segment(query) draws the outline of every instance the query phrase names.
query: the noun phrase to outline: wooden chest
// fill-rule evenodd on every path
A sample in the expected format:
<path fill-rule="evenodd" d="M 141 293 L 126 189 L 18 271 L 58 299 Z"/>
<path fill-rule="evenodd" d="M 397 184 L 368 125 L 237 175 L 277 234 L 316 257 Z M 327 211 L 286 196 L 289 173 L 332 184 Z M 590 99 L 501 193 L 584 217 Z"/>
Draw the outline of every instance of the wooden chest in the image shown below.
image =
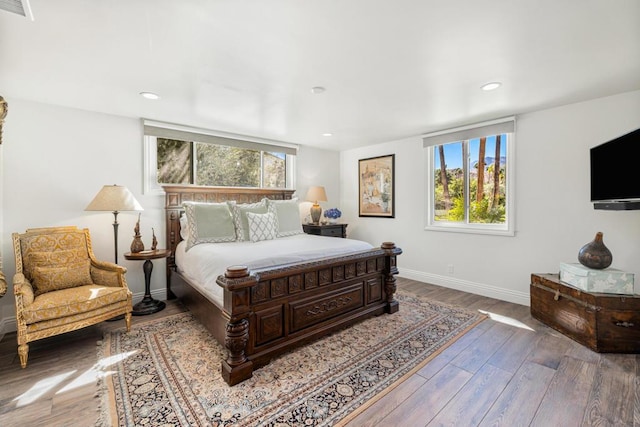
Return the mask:
<path fill-rule="evenodd" d="M 531 314 L 536 319 L 597 352 L 628 353 L 640 353 L 640 296 L 632 295 L 622 295 L 587 292 L 560 281 L 558 274 L 532 274 L 530 288 Z"/>

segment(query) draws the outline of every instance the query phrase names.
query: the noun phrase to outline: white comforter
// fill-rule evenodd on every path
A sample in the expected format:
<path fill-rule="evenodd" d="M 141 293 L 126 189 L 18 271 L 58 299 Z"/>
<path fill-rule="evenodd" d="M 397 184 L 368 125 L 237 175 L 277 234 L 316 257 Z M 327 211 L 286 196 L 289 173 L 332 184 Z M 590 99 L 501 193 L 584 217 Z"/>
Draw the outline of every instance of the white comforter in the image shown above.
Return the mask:
<path fill-rule="evenodd" d="M 185 251 L 186 242 L 181 242 L 178 246 L 175 254 L 178 270 L 212 299 L 217 305 L 222 306 L 223 296 L 223 290 L 216 282 L 217 277 L 225 272 L 227 267 L 235 265 L 245 265 L 252 269 L 317 259 L 372 249 L 372 245 L 366 242 L 357 240 L 301 234 L 293 236 L 257 242 L 236 242 L 201 244 L 193 246 L 189 251 Z"/>

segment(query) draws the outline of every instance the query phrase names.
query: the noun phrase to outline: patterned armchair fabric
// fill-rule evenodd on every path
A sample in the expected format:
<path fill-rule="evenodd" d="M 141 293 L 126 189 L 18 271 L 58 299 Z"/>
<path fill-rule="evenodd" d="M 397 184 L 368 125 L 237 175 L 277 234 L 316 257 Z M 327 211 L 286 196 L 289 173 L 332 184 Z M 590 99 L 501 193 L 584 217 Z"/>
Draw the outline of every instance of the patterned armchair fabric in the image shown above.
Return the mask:
<path fill-rule="evenodd" d="M 112 263 L 97 261 L 92 251 L 89 230 L 75 227 L 32 228 L 22 234 L 12 233 L 16 264 L 16 273 L 13 280 L 16 308 L 18 351 L 22 368 L 26 368 L 29 342 L 93 325 L 121 314 L 125 315 L 126 330 L 130 331 L 132 304 L 132 296 L 125 279 L 126 268 Z"/>

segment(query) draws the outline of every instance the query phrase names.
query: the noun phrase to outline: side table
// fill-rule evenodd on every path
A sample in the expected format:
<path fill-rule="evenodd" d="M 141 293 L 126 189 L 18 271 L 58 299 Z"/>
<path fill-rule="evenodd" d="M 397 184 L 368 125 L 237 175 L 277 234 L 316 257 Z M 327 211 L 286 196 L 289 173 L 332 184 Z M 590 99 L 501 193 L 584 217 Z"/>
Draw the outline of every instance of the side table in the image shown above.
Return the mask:
<path fill-rule="evenodd" d="M 138 316 L 151 314 L 163 310 L 166 306 L 165 302 L 157 300 L 151 297 L 150 290 L 150 286 L 151 274 L 153 269 L 153 265 L 151 260 L 156 259 L 166 258 L 171 254 L 171 250 L 161 249 L 154 250 L 148 250 L 136 253 L 129 252 L 124 254 L 125 259 L 130 260 L 145 261 L 143 267 L 145 278 L 145 294 L 142 300 L 133 306 L 132 314 Z"/>
<path fill-rule="evenodd" d="M 346 238 L 346 229 L 349 224 L 336 223 L 338 224 L 303 224 L 303 231 L 308 234 L 324 236 Z"/>

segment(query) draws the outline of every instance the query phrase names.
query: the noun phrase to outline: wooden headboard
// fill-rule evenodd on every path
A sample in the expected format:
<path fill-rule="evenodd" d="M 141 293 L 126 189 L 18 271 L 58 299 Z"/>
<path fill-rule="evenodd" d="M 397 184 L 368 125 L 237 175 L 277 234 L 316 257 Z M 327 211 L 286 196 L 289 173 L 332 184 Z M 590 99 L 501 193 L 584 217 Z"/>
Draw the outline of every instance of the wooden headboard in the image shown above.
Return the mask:
<path fill-rule="evenodd" d="M 172 251 L 171 256 L 167 259 L 168 279 L 172 269 L 175 269 L 175 254 L 176 247 L 181 240 L 180 231 L 180 217 L 184 211 L 182 203 L 188 201 L 211 203 L 221 202 L 234 200 L 239 203 L 254 203 L 266 198 L 277 200 L 290 200 L 295 190 L 218 187 L 206 187 L 187 185 L 163 185 L 165 193 L 166 231 L 166 247 Z"/>

